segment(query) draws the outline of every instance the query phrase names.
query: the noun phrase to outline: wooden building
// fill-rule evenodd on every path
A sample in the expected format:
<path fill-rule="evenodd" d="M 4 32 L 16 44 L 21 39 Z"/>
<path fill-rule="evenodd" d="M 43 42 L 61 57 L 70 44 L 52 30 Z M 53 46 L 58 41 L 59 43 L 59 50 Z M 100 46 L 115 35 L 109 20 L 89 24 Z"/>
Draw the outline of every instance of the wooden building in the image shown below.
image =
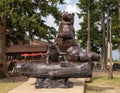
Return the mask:
<path fill-rule="evenodd" d="M 43 53 L 45 56 L 46 51 L 47 53 L 48 43 L 40 40 L 35 39 L 31 40 L 26 40 L 26 43 L 22 42 L 24 43 L 20 42 L 20 43 L 16 45 L 12 44 L 8 47 L 7 46 L 6 51 L 7 59 L 8 61 L 16 59 L 18 60 L 25 59 L 29 59 L 33 58 L 31 59 L 40 58 Z M 25 54 L 27 55 L 22 55 Z M 41 56 L 40 54 L 41 52 Z"/>

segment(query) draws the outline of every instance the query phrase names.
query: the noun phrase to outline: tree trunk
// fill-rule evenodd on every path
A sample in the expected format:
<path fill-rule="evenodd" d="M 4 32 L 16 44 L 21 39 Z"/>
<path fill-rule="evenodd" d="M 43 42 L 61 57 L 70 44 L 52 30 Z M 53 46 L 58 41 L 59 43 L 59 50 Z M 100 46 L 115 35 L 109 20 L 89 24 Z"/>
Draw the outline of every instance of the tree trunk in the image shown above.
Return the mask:
<path fill-rule="evenodd" d="M 0 64 L 2 65 L 2 32 L 0 28 Z M 0 27 L 1 28 L 1 27 Z"/>
<path fill-rule="evenodd" d="M 0 51 L 1 61 L 0 59 L 2 66 L 2 70 L 5 75 L 7 75 L 7 68 L 6 55 L 6 35 L 7 21 L 6 16 L 3 16 L 0 21 L 0 36 L 1 34 L 0 41 Z"/>
<path fill-rule="evenodd" d="M 102 68 L 100 69 L 105 70 L 106 70 L 106 66 L 107 64 L 106 60 L 107 54 L 107 40 L 106 35 L 105 22 L 105 16 L 104 7 L 104 3 L 102 1 L 102 10 L 101 17 L 102 17 L 101 21 L 103 34 L 103 41 L 102 54 Z"/>
<path fill-rule="evenodd" d="M 119 63 L 120 61 L 120 43 L 119 45 Z M 120 33 L 119 34 L 120 36 Z"/>
<path fill-rule="evenodd" d="M 119 8 L 119 23 L 120 21 L 120 0 L 119 0 L 118 4 Z M 120 42 L 119 44 L 119 63 L 120 61 Z M 120 29 L 119 30 L 119 37 L 120 35 Z M 120 27 L 120 23 L 119 26 Z"/>
<path fill-rule="evenodd" d="M 111 31 L 112 23 L 112 19 L 110 19 L 110 6 L 108 6 L 107 15 L 108 15 L 107 22 L 107 34 L 106 38 L 107 38 L 107 44 L 108 43 L 108 33 L 109 33 L 109 37 L 110 49 L 110 58 L 109 65 L 110 63 L 109 67 L 109 71 L 108 78 L 113 79 L 113 72 L 112 59 L 112 49 L 111 36 Z M 106 48 L 108 51 L 108 44 L 107 45 L 107 48 Z M 106 61 L 108 64 L 107 60 L 107 56 L 106 59 Z M 109 0 L 109 2 L 110 2 L 110 1 Z M 108 55 L 108 52 L 107 53 Z"/>
<path fill-rule="evenodd" d="M 102 54 L 102 68 L 100 69 L 104 70 L 105 68 L 105 57 L 104 59 L 105 53 L 105 24 L 104 11 L 102 11 L 102 21 L 101 19 L 102 23 L 101 21 L 102 26 L 103 36 L 103 41 Z"/>
<path fill-rule="evenodd" d="M 90 38 L 90 29 L 91 31 L 90 24 L 90 5 L 88 8 L 88 27 L 87 32 L 88 30 L 87 42 L 87 52 L 91 51 L 90 50 L 90 41 L 91 43 Z"/>

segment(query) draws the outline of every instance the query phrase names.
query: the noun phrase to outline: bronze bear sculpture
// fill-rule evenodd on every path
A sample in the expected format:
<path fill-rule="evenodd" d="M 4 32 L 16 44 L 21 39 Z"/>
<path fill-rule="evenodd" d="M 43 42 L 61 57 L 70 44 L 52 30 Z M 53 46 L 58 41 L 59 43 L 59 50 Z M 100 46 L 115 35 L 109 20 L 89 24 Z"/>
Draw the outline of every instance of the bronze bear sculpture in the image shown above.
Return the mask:
<path fill-rule="evenodd" d="M 99 60 L 99 55 L 93 52 L 83 52 L 80 47 L 77 43 L 75 39 L 75 31 L 73 26 L 74 20 L 74 14 L 68 13 L 64 13 L 66 14 L 63 14 L 61 22 L 59 27 L 59 31 L 57 35 L 55 40 L 55 44 L 50 44 L 48 47 L 47 55 L 46 59 L 46 63 L 40 62 L 32 62 L 22 63 L 24 62 L 19 63 L 17 62 L 16 68 L 22 73 L 20 74 L 27 76 L 36 78 L 35 88 L 69 88 L 73 87 L 73 82 L 71 82 L 70 83 L 69 78 L 79 78 L 92 77 L 92 61 Z M 65 52 L 67 61 L 60 61 L 59 58 L 60 51 Z"/>
<path fill-rule="evenodd" d="M 61 22 L 59 26 L 59 31 L 57 36 L 56 37 L 56 44 L 60 50 L 60 51 L 65 52 L 66 52 L 66 55 L 67 61 L 78 62 L 84 62 L 91 61 L 95 61 L 99 60 L 100 56 L 96 53 L 92 52 L 82 52 L 81 48 L 80 47 L 77 43 L 75 39 L 75 31 L 73 26 L 74 18 L 74 14 L 72 13 L 73 14 L 69 13 L 64 13 L 66 14 L 63 14 Z"/>

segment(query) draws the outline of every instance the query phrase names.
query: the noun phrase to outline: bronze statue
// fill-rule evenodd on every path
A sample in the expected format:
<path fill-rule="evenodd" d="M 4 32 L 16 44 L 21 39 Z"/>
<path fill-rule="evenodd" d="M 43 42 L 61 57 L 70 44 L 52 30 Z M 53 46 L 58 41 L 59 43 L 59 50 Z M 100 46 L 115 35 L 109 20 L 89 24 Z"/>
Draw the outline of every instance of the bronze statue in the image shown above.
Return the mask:
<path fill-rule="evenodd" d="M 68 61 L 77 62 L 81 62 L 94 61 L 99 60 L 99 55 L 95 53 L 91 52 L 82 52 L 81 48 L 80 47 L 77 43 L 75 39 L 75 33 L 73 25 L 74 19 L 74 14 L 72 13 L 73 14 L 68 13 L 64 13 L 66 14 L 63 14 L 61 24 L 60 22 L 59 30 L 58 34 L 56 38 L 56 44 L 58 47 L 62 52 L 66 52 L 67 55 L 66 56 Z"/>
<path fill-rule="evenodd" d="M 60 25 L 59 26 L 59 31 L 56 37 L 56 38 L 55 42 L 58 47 L 62 52 L 66 52 L 66 49 L 70 47 L 71 46 L 73 46 L 77 44 L 75 41 L 75 31 L 73 26 L 74 18 L 74 14 L 64 13 L 66 14 L 63 14 Z"/>
<path fill-rule="evenodd" d="M 79 78 L 92 77 L 92 70 L 93 64 L 92 66 L 92 61 L 96 61 L 100 59 L 100 56 L 97 54 L 93 52 L 83 52 L 80 47 L 77 43 L 75 39 L 75 31 L 73 26 L 74 20 L 74 13 L 66 13 L 62 15 L 61 22 L 59 26 L 59 31 L 57 35 L 56 34 L 55 44 L 51 44 L 48 48 L 47 54 L 46 61 L 45 63 L 41 62 L 41 63 L 36 62 L 22 63 L 17 63 L 17 65 L 16 67 L 23 75 L 36 78 L 35 88 L 68 88 L 73 87 L 73 83 L 69 81 L 69 78 Z M 60 61 L 59 58 L 60 51 L 65 53 L 66 59 L 65 61 Z"/>
<path fill-rule="evenodd" d="M 22 75 L 30 77 L 36 78 L 35 88 L 68 88 L 73 87 L 73 83 L 69 81 L 69 78 L 78 78 L 91 77 L 92 75 L 91 67 L 89 63 L 88 62 L 80 64 L 69 62 L 66 63 L 66 62 L 62 62 L 58 64 L 57 63 L 53 63 L 47 64 L 39 62 L 26 62 L 28 63 L 20 62 L 22 63 L 18 62 L 16 67 L 20 72 Z M 64 65 L 62 64 L 64 63 Z"/>
<path fill-rule="evenodd" d="M 59 52 L 56 46 L 54 46 L 56 45 L 52 43 L 48 45 L 48 47 L 46 59 L 46 63 L 49 64 L 52 62 L 59 62 Z"/>

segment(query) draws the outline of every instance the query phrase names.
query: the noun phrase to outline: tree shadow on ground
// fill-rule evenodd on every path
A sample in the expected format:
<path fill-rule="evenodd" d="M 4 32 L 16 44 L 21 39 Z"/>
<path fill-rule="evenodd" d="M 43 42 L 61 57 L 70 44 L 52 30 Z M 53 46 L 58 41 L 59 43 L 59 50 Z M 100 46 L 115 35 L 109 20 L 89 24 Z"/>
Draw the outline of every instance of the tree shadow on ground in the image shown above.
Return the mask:
<path fill-rule="evenodd" d="M 90 81 L 91 82 L 86 82 L 89 83 L 90 83 L 94 81 L 95 80 L 102 78 L 102 76 L 97 76 L 99 77 L 92 77 Z"/>
<path fill-rule="evenodd" d="M 102 86 L 104 87 L 100 86 L 89 86 L 91 85 L 87 86 L 86 84 L 85 89 L 85 93 L 88 91 L 93 91 L 97 93 L 98 91 L 98 93 L 102 91 L 108 90 L 112 90 L 116 88 L 112 87 L 108 87 Z"/>
<path fill-rule="evenodd" d="M 2 78 L 0 79 L 0 83 L 11 83 L 24 82 L 28 80 L 28 77 L 22 76 L 11 76 L 13 77 L 8 77 Z"/>

